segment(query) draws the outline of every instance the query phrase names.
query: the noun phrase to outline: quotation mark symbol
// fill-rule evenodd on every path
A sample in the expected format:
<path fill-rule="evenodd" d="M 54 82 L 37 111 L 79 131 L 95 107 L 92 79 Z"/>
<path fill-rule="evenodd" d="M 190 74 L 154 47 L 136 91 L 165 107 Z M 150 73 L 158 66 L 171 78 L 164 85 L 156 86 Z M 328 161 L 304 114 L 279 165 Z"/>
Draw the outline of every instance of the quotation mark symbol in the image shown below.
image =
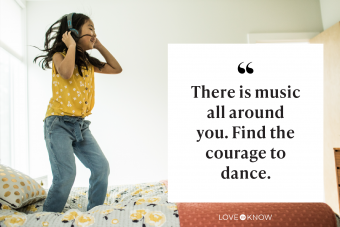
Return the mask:
<path fill-rule="evenodd" d="M 248 67 L 250 63 L 251 63 L 253 62 L 248 63 L 246 67 L 246 70 L 243 68 L 242 69 L 240 65 L 244 62 L 241 62 L 238 66 L 238 71 L 240 74 L 244 74 L 245 72 L 246 71 L 248 72 L 246 73 L 252 74 L 254 71 L 252 68 Z"/>

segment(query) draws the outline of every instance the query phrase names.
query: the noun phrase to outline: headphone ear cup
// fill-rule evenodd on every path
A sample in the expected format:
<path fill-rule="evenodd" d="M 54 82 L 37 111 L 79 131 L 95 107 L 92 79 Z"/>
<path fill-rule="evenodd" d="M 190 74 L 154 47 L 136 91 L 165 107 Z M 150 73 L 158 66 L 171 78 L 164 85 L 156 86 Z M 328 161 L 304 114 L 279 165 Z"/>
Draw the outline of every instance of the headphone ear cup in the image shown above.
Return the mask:
<path fill-rule="evenodd" d="M 73 29 L 71 29 L 71 35 L 74 39 L 76 42 L 79 38 L 75 30 Z"/>

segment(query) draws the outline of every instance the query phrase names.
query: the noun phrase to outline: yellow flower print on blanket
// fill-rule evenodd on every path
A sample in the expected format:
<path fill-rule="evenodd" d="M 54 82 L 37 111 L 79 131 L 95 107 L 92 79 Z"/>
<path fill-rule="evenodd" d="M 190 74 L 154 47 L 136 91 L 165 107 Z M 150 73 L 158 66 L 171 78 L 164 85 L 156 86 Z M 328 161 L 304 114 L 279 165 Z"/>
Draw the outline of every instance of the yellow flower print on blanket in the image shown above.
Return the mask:
<path fill-rule="evenodd" d="M 94 224 L 94 217 L 88 214 L 83 214 L 79 216 L 75 219 L 75 224 L 78 226 L 82 227 L 86 227 L 91 225 Z"/>
<path fill-rule="evenodd" d="M 143 226 L 144 227 L 165 227 L 171 225 L 174 227 L 180 227 L 179 221 L 178 210 L 176 204 L 167 202 L 168 196 L 165 192 L 167 190 L 162 183 L 154 182 L 156 183 L 144 183 L 135 185 L 109 186 L 105 196 L 105 200 L 102 205 L 99 205 L 88 211 L 86 210 L 88 202 L 88 187 L 77 187 L 73 188 L 68 198 L 64 209 L 61 213 L 57 212 L 42 212 L 43 200 L 31 204 L 17 210 L 11 210 L 4 204 L 0 204 L 0 227 L 17 226 L 30 226 L 34 227 L 43 226 L 51 227 L 53 226 L 76 227 L 92 227 L 97 226 L 106 227 L 110 226 L 125 227 Z M 27 216 L 21 216 L 24 212 Z"/>
<path fill-rule="evenodd" d="M 163 212 L 159 211 L 149 211 L 148 209 L 144 210 L 145 209 L 139 209 L 141 210 L 136 210 L 132 211 L 131 216 L 130 214 L 130 219 L 132 219 L 132 222 L 139 223 L 137 222 L 142 222 L 142 224 L 144 227 L 146 222 L 148 224 L 151 226 L 161 227 L 166 221 L 166 217 Z"/>
<path fill-rule="evenodd" d="M 178 209 L 176 205 L 171 205 L 167 206 L 169 208 L 167 209 L 173 210 L 177 210 Z"/>
<path fill-rule="evenodd" d="M 147 202 L 149 203 L 153 203 L 154 204 L 160 202 L 161 198 L 159 197 L 153 197 L 151 198 L 147 198 Z"/>
<path fill-rule="evenodd" d="M 159 197 L 152 197 L 148 198 L 145 199 L 143 198 L 138 199 L 135 203 L 134 205 L 140 205 L 144 203 L 149 203 L 150 205 L 154 205 L 153 206 L 161 201 L 161 198 Z"/>
<path fill-rule="evenodd" d="M 13 210 L 7 205 L 2 205 L 1 208 L 3 210 Z M 0 202 L 0 204 L 1 204 L 1 203 Z"/>
<path fill-rule="evenodd" d="M 2 204 L 1 209 L 6 210 L 11 210 L 11 208 L 7 205 L 3 205 Z"/>
<path fill-rule="evenodd" d="M 0 216 L 0 221 L 2 221 L 6 219 L 7 217 L 11 217 L 13 215 L 4 215 Z"/>
<path fill-rule="evenodd" d="M 113 207 L 115 208 L 122 211 L 124 208 L 125 210 L 125 206 L 120 205 L 122 204 L 118 204 Z"/>
<path fill-rule="evenodd" d="M 112 219 L 111 223 L 114 224 L 118 224 L 119 222 L 119 220 L 117 219 Z"/>
<path fill-rule="evenodd" d="M 108 210 L 104 210 L 99 213 L 104 214 L 104 217 L 107 221 L 109 219 L 108 216 L 113 210 L 114 212 L 114 209 L 106 209 Z"/>
<path fill-rule="evenodd" d="M 6 220 L 4 222 L 4 223 L 6 227 L 15 227 L 22 226 L 27 220 L 27 219 L 26 215 L 18 212 L 13 213 L 15 214 L 9 215 L 0 216 L 0 221 Z"/>
<path fill-rule="evenodd" d="M 107 214 L 111 213 L 114 209 L 107 209 L 109 210 L 104 210 L 100 212 L 103 214 Z"/>
<path fill-rule="evenodd" d="M 135 205 L 139 205 L 144 203 L 147 201 L 143 198 L 139 199 L 135 202 Z"/>
<path fill-rule="evenodd" d="M 80 211 L 74 210 L 72 210 L 74 209 L 70 210 L 63 215 L 62 218 L 62 222 L 68 223 L 66 222 L 71 221 L 77 218 L 81 213 Z"/>
<path fill-rule="evenodd" d="M 143 195 L 151 194 L 151 193 L 155 191 L 151 189 L 149 190 L 145 190 L 140 193 Z"/>
<path fill-rule="evenodd" d="M 142 189 L 139 189 L 137 190 L 130 194 L 132 195 L 136 195 L 143 191 Z"/>
<path fill-rule="evenodd" d="M 62 216 L 62 222 L 64 223 L 73 222 L 77 226 L 82 227 L 86 227 L 91 225 L 94 224 L 95 219 L 94 218 L 92 215 L 80 212 L 80 211 L 73 209 L 68 211 Z"/>
<path fill-rule="evenodd" d="M 148 212 L 145 216 L 145 222 L 152 226 L 156 226 L 159 227 L 163 225 L 166 221 L 166 216 L 160 211 L 150 211 L 152 212 Z"/>
<path fill-rule="evenodd" d="M 115 198 L 120 198 L 121 196 L 121 194 L 117 194 Z"/>
<path fill-rule="evenodd" d="M 36 212 L 37 210 L 38 209 L 34 206 L 36 205 L 29 205 L 27 208 L 28 211 Z"/>
<path fill-rule="evenodd" d="M 130 220 L 131 219 L 134 221 L 132 222 L 137 222 L 144 217 L 142 216 L 148 212 L 144 210 L 134 210 L 130 216 Z"/>

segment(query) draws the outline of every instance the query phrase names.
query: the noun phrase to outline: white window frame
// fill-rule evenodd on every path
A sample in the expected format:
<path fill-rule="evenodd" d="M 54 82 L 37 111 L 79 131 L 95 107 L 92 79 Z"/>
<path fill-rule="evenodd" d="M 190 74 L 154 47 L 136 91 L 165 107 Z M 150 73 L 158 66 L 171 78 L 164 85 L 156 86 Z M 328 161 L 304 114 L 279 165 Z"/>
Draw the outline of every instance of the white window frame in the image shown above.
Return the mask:
<path fill-rule="evenodd" d="M 24 93 L 26 101 L 25 108 L 19 107 L 17 103 L 15 102 L 14 93 L 18 88 L 14 82 L 14 78 L 12 76 L 10 79 L 10 105 L 11 117 L 10 121 L 11 133 L 11 142 L 10 155 L 11 157 L 10 166 L 15 169 L 30 175 L 29 151 L 28 116 L 28 93 Z M 0 40 L 0 47 L 2 48 L 19 61 L 22 62 L 24 69 L 23 68 L 24 75 L 22 75 L 25 79 L 21 85 L 26 87 L 26 92 L 28 92 L 27 79 L 27 37 L 26 32 L 27 28 L 26 23 L 26 4 L 25 0 L 10 0 L 16 2 L 20 6 L 22 15 L 21 19 L 22 31 L 22 52 L 18 53 L 10 47 Z M 19 124 L 24 123 L 22 128 L 24 131 L 19 134 L 15 133 L 19 130 Z M 17 144 L 21 144 L 25 149 L 23 150 L 15 147 Z M 18 109 L 22 110 L 21 115 L 17 115 Z M 23 138 L 18 135 L 25 136 Z M 1 37 L 1 30 L 0 35 Z"/>
<path fill-rule="evenodd" d="M 26 49 L 27 51 L 26 44 L 26 6 L 24 1 L 22 0 L 11 0 L 14 1 L 21 7 L 22 11 L 22 16 L 23 40 L 23 46 L 22 44 L 23 50 L 22 49 L 23 56 L 20 55 L 4 43 L 0 40 L 0 47 L 1 47 L 9 53 L 19 60 L 24 63 L 26 63 L 28 62 L 25 62 L 26 58 Z"/>

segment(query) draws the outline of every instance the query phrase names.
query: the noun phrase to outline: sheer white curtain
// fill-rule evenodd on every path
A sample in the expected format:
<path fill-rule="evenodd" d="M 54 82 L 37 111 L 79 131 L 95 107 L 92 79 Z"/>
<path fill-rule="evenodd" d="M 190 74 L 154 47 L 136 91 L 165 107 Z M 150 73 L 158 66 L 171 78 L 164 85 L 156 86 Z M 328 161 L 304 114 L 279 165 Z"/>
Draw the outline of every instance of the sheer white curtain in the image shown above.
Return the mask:
<path fill-rule="evenodd" d="M 26 36 L 26 14 L 25 1 L 19 0 L 0 0 L 0 163 L 10 166 L 29 175 L 28 129 L 27 92 L 27 83 Z"/>

